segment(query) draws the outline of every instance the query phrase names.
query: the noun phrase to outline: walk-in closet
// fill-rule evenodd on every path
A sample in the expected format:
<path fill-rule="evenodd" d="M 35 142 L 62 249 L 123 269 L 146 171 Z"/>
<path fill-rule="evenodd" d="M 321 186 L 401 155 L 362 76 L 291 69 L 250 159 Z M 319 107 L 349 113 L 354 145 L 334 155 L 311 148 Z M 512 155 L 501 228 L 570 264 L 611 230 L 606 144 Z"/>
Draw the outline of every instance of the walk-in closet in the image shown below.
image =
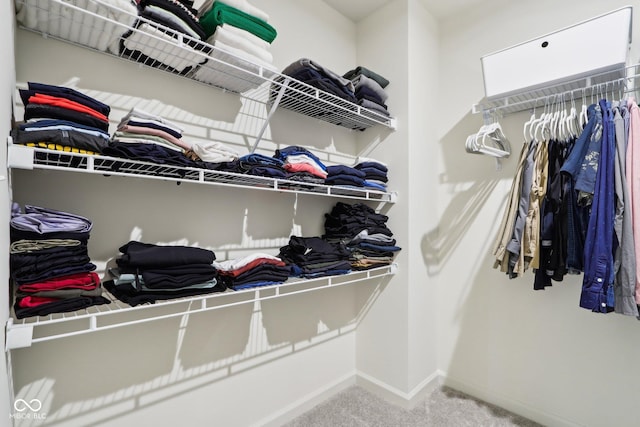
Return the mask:
<path fill-rule="evenodd" d="M 415 415 L 429 397 L 451 401 L 460 392 L 537 423 L 552 426 L 637 426 L 634 408 L 640 394 L 637 384 L 640 335 L 632 195 L 635 188 L 633 141 L 640 140 L 640 124 L 631 115 L 640 90 L 640 6 L 625 1 L 387 0 L 196 0 L 10 0 L 2 8 L 0 133 L 6 141 L 0 153 L 0 219 L 3 223 L 0 310 L 3 348 L 0 378 L 0 426 L 249 426 L 374 424 L 351 407 L 322 415 L 322 404 L 348 390 L 361 390 L 393 407 L 379 421 L 390 425 L 434 425 L 447 415 Z M 574 175 L 584 174 L 577 189 L 558 171 L 578 140 L 583 142 Z"/>

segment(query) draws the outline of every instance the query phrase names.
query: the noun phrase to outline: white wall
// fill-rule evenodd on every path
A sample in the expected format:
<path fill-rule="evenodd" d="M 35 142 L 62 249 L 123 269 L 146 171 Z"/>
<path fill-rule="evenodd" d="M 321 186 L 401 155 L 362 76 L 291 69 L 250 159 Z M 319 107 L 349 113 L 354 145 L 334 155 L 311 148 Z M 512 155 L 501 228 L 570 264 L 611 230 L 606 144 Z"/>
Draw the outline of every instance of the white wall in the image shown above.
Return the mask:
<path fill-rule="evenodd" d="M 355 287 L 344 287 L 241 306 L 59 340 L 13 351 L 15 389 L 17 397 L 41 399 L 47 414 L 46 422 L 68 425 L 115 425 L 166 424 L 243 426 L 282 420 L 285 412 L 353 382 L 356 369 L 356 322 L 371 298 L 375 298 L 379 283 L 372 281 Z M 337 201 L 332 199 L 154 181 L 36 171 L 14 171 L 15 201 L 75 212 L 88 217 L 95 223 L 88 249 L 93 260 L 102 265 L 117 254 L 117 248 L 133 237 L 149 242 L 180 242 L 214 249 L 221 259 L 237 250 L 274 251 L 287 242 L 290 233 L 312 236 L 323 232 L 323 215 Z M 17 80 L 62 84 L 78 76 L 78 88 L 110 104 L 115 123 L 133 104 L 178 121 L 188 129 L 184 138 L 196 139 L 214 136 L 246 153 L 261 122 L 250 115 L 264 116 L 264 108 L 240 103 L 237 97 L 181 79 L 19 30 L 17 37 Z M 309 57 L 330 68 L 345 72 L 355 65 L 356 50 L 355 25 L 320 1 L 262 2 L 279 34 L 272 48 L 278 69 L 302 57 Z M 306 145 L 322 158 L 353 158 L 360 139 L 379 136 L 368 131 L 360 134 L 282 110 L 275 115 L 260 150 L 272 153 L 277 146 Z M 309 44 L 306 37 L 324 42 Z"/>
<path fill-rule="evenodd" d="M 440 268 L 437 306 L 438 314 L 438 365 L 448 376 L 448 384 L 529 416 L 546 425 L 622 426 L 638 424 L 635 407 L 640 396 L 637 380 L 640 374 L 638 367 L 640 327 L 636 319 L 614 314 L 605 315 L 595 314 L 578 307 L 582 277 L 569 277 L 544 291 L 533 291 L 533 276 L 531 272 L 513 281 L 492 268 L 491 247 L 513 176 L 517 156 L 513 155 L 498 173 L 493 158 L 465 154 L 465 137 L 478 130 L 483 117 L 470 115 L 470 106 L 483 98 L 480 56 L 626 5 L 628 1 L 522 1 L 490 0 L 440 22 L 440 75 L 438 91 L 440 160 L 439 222 L 437 238 L 425 239 L 424 253 L 438 253 Z M 501 121 L 517 154 L 521 145 L 521 128 L 530 111 L 505 117 Z M 632 60 L 638 61 L 639 26 L 634 25 L 634 45 Z M 638 7 L 634 10 L 635 25 L 640 20 Z M 523 63 L 523 67 L 547 66 Z M 585 54 L 598 55 L 585 47 Z"/>
<path fill-rule="evenodd" d="M 0 135 L 8 135 L 11 128 L 12 106 L 12 97 L 15 85 L 14 48 L 14 23 L 12 17 L 12 2 L 5 2 L 1 7 L 0 16 L 0 57 L 4 58 L 4 66 L 0 68 L 0 97 L 3 101 L 0 105 Z M 2 351 L 0 357 L 0 420 L 7 420 L 14 411 L 9 387 L 4 386 L 10 382 L 6 371 L 11 368 L 7 363 L 6 353 Z M 0 152 L 0 222 L 7 224 L 10 217 L 10 198 L 8 185 L 6 163 L 6 149 L 2 148 Z M 0 283 L 6 284 L 9 280 L 8 251 L 8 245 L 2 244 L 0 248 Z M 9 317 L 9 293 L 5 290 L 0 293 L 0 324 L 4 325 Z M 3 227 L 0 239 L 4 242 L 8 242 L 8 227 Z M 5 338 L 5 330 L 3 326 L 0 332 L 0 343 L 4 344 Z"/>

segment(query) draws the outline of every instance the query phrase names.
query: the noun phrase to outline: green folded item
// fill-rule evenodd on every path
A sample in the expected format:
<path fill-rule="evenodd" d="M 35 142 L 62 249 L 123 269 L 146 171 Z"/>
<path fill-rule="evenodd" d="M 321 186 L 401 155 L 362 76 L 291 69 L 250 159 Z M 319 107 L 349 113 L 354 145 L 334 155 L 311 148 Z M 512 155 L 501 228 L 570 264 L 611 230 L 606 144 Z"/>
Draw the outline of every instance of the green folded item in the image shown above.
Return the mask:
<path fill-rule="evenodd" d="M 218 25 L 227 24 L 243 29 L 270 43 L 276 38 L 277 32 L 273 27 L 263 20 L 220 2 L 215 0 L 211 9 L 204 14 L 200 19 L 200 23 L 204 29 L 207 36 L 207 39 L 213 35 Z"/>

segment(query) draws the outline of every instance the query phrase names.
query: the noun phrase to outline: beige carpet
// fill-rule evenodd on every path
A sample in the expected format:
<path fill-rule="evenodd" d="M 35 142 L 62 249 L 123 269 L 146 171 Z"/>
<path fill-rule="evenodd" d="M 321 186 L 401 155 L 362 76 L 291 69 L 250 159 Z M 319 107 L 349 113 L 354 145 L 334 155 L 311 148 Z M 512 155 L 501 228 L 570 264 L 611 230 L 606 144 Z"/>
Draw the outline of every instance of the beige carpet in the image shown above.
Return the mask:
<path fill-rule="evenodd" d="M 285 425 L 287 427 L 430 427 L 541 427 L 537 423 L 511 413 L 503 409 L 478 400 L 467 395 L 446 387 L 436 389 L 418 405 L 410 411 L 389 403 L 359 387 L 353 386 L 308 411 Z"/>

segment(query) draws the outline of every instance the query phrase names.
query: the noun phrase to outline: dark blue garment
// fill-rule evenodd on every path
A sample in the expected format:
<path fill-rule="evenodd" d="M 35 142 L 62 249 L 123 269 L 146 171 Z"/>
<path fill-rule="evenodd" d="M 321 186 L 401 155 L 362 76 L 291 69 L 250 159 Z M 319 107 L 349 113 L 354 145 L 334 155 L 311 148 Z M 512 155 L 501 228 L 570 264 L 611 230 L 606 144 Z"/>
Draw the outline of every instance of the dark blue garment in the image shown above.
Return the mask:
<path fill-rule="evenodd" d="M 242 156 L 238 159 L 240 163 L 268 166 L 283 167 L 284 164 L 282 160 L 257 153 L 253 153 Z"/>
<path fill-rule="evenodd" d="M 244 172 L 245 174 L 251 175 L 268 177 L 286 179 L 288 175 L 283 169 L 275 167 L 269 166 L 253 166 Z"/>
<path fill-rule="evenodd" d="M 358 163 L 353 167 L 357 169 L 373 168 L 379 170 L 383 172 L 388 172 L 388 168 L 385 165 L 378 162 L 372 161 L 366 161 Z"/>
<path fill-rule="evenodd" d="M 325 180 L 326 185 L 347 185 L 359 187 L 364 187 L 364 179 L 356 176 L 345 174 L 337 174 L 339 175 L 334 175 L 328 176 Z"/>
<path fill-rule="evenodd" d="M 614 281 L 613 244 L 615 211 L 614 192 L 615 131 L 610 103 L 601 99 L 600 103 L 603 119 L 602 124 L 603 128 L 600 153 L 596 176 L 594 196 L 585 244 L 584 260 L 585 264 L 580 306 L 596 312 L 606 313 L 613 310 L 613 306 L 608 306 L 607 295 Z"/>
<path fill-rule="evenodd" d="M 111 141 L 107 147 L 103 149 L 103 154 L 110 156 L 136 160 L 147 161 L 160 164 L 166 164 L 189 167 L 197 167 L 197 164 L 180 152 L 151 143 L 123 143 L 115 141 Z M 117 171 L 120 165 L 115 162 L 112 168 Z"/>
<path fill-rule="evenodd" d="M 590 205 L 593 199 L 593 195 L 595 191 L 596 176 L 599 163 L 599 158 L 602 144 L 603 130 L 603 116 L 604 112 L 601 107 L 596 107 L 595 112 L 595 123 L 589 141 L 589 145 L 585 154 L 581 167 L 575 180 L 575 188 L 578 193 L 578 204 L 586 206 Z"/>
<path fill-rule="evenodd" d="M 352 175 L 356 177 L 365 178 L 366 173 L 357 169 L 344 165 L 333 165 L 327 167 L 326 170 L 329 176 L 338 175 L 343 174 Z"/>
<path fill-rule="evenodd" d="M 381 245 L 365 242 L 360 242 L 355 246 L 360 248 L 373 250 L 387 252 L 385 251 L 396 252 L 401 250 L 401 248 L 400 247 L 391 245 Z"/>
<path fill-rule="evenodd" d="M 316 70 L 310 67 L 303 67 L 288 74 L 295 79 L 299 80 L 309 85 L 322 90 L 338 97 L 355 103 L 357 100 L 354 93 L 345 87 L 337 84 L 330 78 L 322 74 Z"/>
<path fill-rule="evenodd" d="M 595 112 L 596 106 L 593 104 L 588 107 L 587 112 L 588 121 L 579 137 L 576 141 L 569 155 L 565 161 L 561 169 L 561 173 L 569 174 L 575 182 L 589 145 L 589 140 L 596 121 L 596 116 Z"/>
<path fill-rule="evenodd" d="M 364 180 L 363 185 L 365 187 L 367 187 L 372 188 L 377 190 L 386 191 L 387 189 L 388 188 L 384 185 L 374 182 L 368 180 Z"/>

